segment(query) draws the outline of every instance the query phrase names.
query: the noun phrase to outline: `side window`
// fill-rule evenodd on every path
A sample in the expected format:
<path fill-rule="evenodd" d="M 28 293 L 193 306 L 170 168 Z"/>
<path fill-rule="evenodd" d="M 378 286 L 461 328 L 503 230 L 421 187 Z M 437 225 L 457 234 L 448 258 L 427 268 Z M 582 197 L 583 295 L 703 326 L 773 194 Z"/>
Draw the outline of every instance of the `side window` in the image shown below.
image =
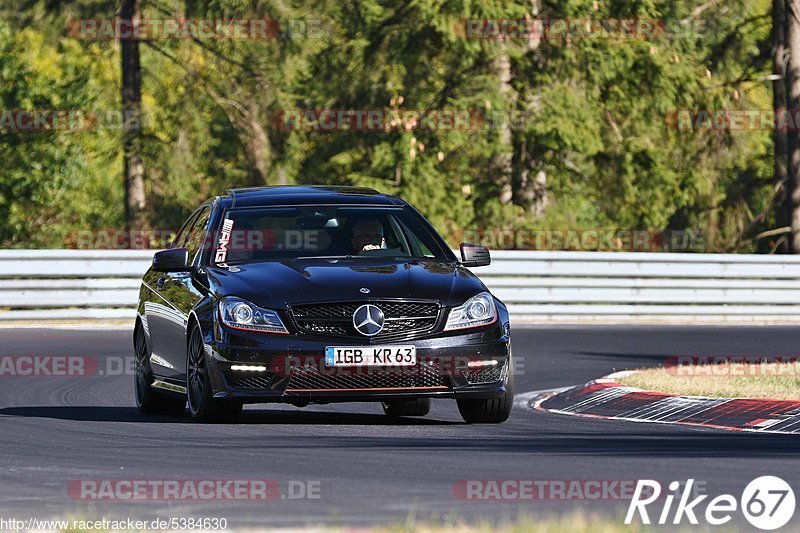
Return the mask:
<path fill-rule="evenodd" d="M 408 243 L 411 249 L 411 255 L 417 257 L 435 257 L 435 255 L 426 243 L 422 240 L 412 231 L 408 227 L 404 222 L 399 220 L 395 222 L 402 228 L 401 233 L 408 239 Z"/>
<path fill-rule="evenodd" d="M 385 230 L 384 237 L 388 248 L 399 249 L 408 255 L 414 255 L 414 251 L 413 251 L 400 226 L 399 222 L 395 216 L 392 215 L 387 217 L 388 226 Z"/>
<path fill-rule="evenodd" d="M 205 230 L 209 220 L 211 212 L 210 207 L 205 207 L 199 214 L 188 233 L 187 233 L 185 241 L 183 245 L 188 251 L 193 263 L 195 260 L 197 255 L 201 250 L 205 234 Z"/>
<path fill-rule="evenodd" d="M 189 232 L 197 216 L 197 212 L 193 212 L 178 232 L 174 239 L 172 243 L 172 248 L 177 248 L 184 247 L 185 242 Z"/>

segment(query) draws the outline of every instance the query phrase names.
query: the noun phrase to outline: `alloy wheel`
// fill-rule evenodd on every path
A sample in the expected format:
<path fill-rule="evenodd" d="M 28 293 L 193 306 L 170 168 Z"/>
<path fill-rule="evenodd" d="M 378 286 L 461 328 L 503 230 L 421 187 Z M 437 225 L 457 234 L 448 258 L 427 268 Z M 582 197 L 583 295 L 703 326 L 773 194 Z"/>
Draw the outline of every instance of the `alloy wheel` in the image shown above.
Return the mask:
<path fill-rule="evenodd" d="M 206 369 L 203 343 L 200 332 L 199 327 L 194 327 L 191 333 L 188 352 L 187 363 L 187 392 L 190 409 L 193 414 L 196 414 L 200 409 L 204 400 L 205 384 L 205 375 Z"/>

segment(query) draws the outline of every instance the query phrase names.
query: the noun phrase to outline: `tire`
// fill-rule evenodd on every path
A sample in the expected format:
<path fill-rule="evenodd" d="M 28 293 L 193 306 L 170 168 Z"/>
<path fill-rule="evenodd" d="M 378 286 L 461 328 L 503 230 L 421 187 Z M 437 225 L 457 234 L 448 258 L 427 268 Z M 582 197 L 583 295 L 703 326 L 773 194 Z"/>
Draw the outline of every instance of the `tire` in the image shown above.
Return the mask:
<path fill-rule="evenodd" d="M 514 393 L 512 377 L 509 372 L 506 382 L 506 391 L 502 397 L 489 399 L 457 399 L 458 409 L 464 421 L 468 423 L 500 423 L 504 422 L 509 418 L 513 405 Z"/>
<path fill-rule="evenodd" d="M 186 406 L 185 399 L 158 393 L 152 387 L 153 375 L 149 360 L 150 353 L 142 325 L 138 320 L 134 332 L 135 365 L 134 380 L 135 397 L 138 410 L 144 414 L 156 414 L 177 416 L 184 413 Z"/>
<path fill-rule="evenodd" d="M 200 328 L 196 323 L 191 326 L 187 350 L 187 368 L 186 372 L 187 378 L 187 394 L 186 399 L 192 419 L 202 423 L 211 423 L 234 422 L 239 418 L 243 405 L 239 403 L 221 400 L 213 397 L 211 384 L 206 362 L 204 345 Z"/>
<path fill-rule="evenodd" d="M 431 405 L 431 398 L 417 398 L 415 399 L 407 399 L 383 401 L 382 405 L 385 414 L 392 417 L 413 416 L 424 416 L 429 413 Z"/>
<path fill-rule="evenodd" d="M 503 397 L 495 399 L 462 399 L 457 401 L 459 411 L 464 421 L 468 423 L 501 423 L 506 421 L 510 415 L 511 410 L 513 403 L 513 395 L 506 393 Z"/>

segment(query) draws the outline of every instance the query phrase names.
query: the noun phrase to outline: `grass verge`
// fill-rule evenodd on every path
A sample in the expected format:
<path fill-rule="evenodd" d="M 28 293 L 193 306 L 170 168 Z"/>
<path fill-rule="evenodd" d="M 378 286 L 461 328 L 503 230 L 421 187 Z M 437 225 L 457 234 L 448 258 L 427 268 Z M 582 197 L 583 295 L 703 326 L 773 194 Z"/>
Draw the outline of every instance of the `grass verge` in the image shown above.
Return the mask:
<path fill-rule="evenodd" d="M 739 362 L 681 365 L 652 369 L 645 369 L 623 378 L 617 380 L 621 385 L 671 394 L 690 396 L 800 400 L 800 362 L 761 363 Z"/>

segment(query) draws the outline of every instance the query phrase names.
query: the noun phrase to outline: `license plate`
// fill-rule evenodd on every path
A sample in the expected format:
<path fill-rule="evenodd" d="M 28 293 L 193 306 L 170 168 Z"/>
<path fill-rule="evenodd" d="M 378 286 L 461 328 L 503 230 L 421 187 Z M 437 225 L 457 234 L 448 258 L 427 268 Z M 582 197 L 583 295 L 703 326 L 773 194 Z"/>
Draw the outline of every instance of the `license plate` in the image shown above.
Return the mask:
<path fill-rule="evenodd" d="M 331 367 L 372 366 L 412 366 L 416 364 L 416 348 L 412 345 L 397 345 L 393 346 L 372 346 L 326 347 L 325 354 L 325 365 Z"/>

